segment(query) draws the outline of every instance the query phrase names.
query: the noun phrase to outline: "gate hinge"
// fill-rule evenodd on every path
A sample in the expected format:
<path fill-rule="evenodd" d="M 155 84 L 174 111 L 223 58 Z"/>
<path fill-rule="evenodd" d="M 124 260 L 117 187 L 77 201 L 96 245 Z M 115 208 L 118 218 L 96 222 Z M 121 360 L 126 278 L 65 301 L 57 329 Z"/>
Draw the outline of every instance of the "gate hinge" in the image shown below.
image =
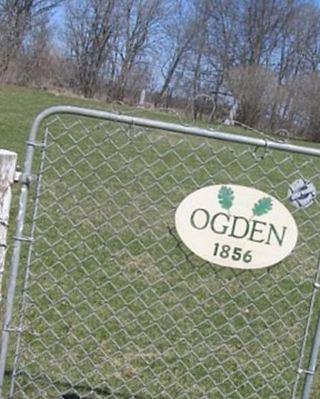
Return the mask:
<path fill-rule="evenodd" d="M 24 330 L 22 328 L 18 327 L 6 327 L 8 328 L 4 328 L 3 331 L 7 332 L 11 332 L 22 333 Z"/>
<path fill-rule="evenodd" d="M 312 370 L 298 369 L 298 373 L 301 374 L 305 374 L 314 375 L 315 373 L 316 372 Z"/>
<path fill-rule="evenodd" d="M 34 178 L 34 176 L 30 175 L 23 174 L 23 173 L 17 170 L 15 173 L 14 178 L 14 182 L 17 183 L 22 183 L 28 185 L 26 186 L 30 186 L 30 185 Z"/>
<path fill-rule="evenodd" d="M 14 236 L 13 239 L 17 241 L 25 242 L 29 242 L 30 243 L 34 242 L 34 238 L 32 237 Z"/>
<path fill-rule="evenodd" d="M 34 141 L 27 141 L 26 144 L 27 146 L 31 146 L 31 147 L 44 149 L 47 146 L 43 143 Z"/>

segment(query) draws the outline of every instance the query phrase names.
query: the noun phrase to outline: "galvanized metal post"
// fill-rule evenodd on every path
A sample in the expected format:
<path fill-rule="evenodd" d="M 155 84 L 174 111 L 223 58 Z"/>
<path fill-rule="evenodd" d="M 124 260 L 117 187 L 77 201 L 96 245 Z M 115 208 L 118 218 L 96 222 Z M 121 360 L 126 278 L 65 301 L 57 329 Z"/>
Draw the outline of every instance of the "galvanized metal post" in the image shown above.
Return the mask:
<path fill-rule="evenodd" d="M 0 303 L 2 300 L 2 280 L 4 271 L 5 263 L 5 258 L 7 246 L 7 233 L 10 209 L 12 193 L 11 195 L 11 186 L 13 182 L 16 168 L 17 154 L 6 150 L 0 149 Z"/>
<path fill-rule="evenodd" d="M 312 346 L 312 350 L 310 358 L 308 370 L 306 371 L 306 375 L 304 385 L 302 397 L 302 399 L 309 399 L 312 391 L 312 388 L 314 377 L 315 372 L 317 364 L 317 360 L 320 348 L 320 315 L 319 315 L 315 333 Z"/>

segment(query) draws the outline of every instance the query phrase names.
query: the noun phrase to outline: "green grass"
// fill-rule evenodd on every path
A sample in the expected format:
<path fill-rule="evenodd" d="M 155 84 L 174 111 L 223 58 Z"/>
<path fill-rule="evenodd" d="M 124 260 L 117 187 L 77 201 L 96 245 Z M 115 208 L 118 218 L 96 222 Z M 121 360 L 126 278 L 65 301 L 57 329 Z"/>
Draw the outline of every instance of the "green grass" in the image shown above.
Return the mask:
<path fill-rule="evenodd" d="M 297 374 L 297 364 L 319 257 L 319 202 L 305 210 L 295 210 L 286 203 L 288 183 L 303 175 L 320 188 L 319 160 L 286 153 L 270 152 L 262 160 L 253 158 L 254 148 L 244 145 L 234 145 L 162 132 L 158 130 L 121 127 L 113 123 L 64 116 L 50 125 L 42 167 L 38 151 L 33 165 L 35 175 L 43 167 L 31 262 L 25 301 L 24 331 L 21 340 L 14 398 L 60 398 L 62 393 L 73 390 L 88 398 L 189 398 L 227 398 L 288 399 Z M 299 243 L 292 256 L 273 268 L 254 271 L 236 271 L 203 262 L 183 246 L 174 230 L 174 213 L 177 206 L 186 195 L 201 186 L 231 183 L 255 187 L 273 195 L 285 203 L 293 214 L 299 227 Z M 27 131 L 35 114 L 42 109 L 55 104 L 72 104 L 110 110 L 111 105 L 57 96 L 50 93 L 10 87 L 0 90 L 1 124 L 1 147 L 16 150 L 20 157 Z M 169 121 L 179 121 L 174 115 L 132 109 L 123 106 L 116 109 L 121 112 Z M 30 234 L 36 185 L 32 184 L 24 236 Z M 24 243 L 18 294 L 19 298 L 26 263 L 27 247 Z M 233 129 L 236 133 L 245 134 L 242 129 Z M 42 128 L 38 140 L 45 136 Z M 307 355 L 302 366 L 307 368 Z M 12 364 L 12 351 L 8 365 Z"/>
<path fill-rule="evenodd" d="M 108 104 L 102 101 L 82 99 L 78 97 L 57 94 L 43 90 L 24 88 L 13 86 L 4 86 L 0 88 L 0 147 L 17 152 L 21 163 L 22 163 L 24 152 L 24 144 L 27 138 L 32 122 L 38 113 L 49 107 L 59 105 L 70 105 L 126 114 L 129 115 L 145 117 L 175 123 L 183 123 L 189 125 L 193 124 L 187 115 L 181 114 L 179 117 L 176 113 L 147 109 L 143 109 L 135 108 L 124 105 L 112 104 Z M 197 126 L 213 128 L 224 131 L 239 134 L 254 135 L 254 132 L 249 131 L 240 127 L 236 127 L 220 125 L 209 125 L 204 122 L 199 122 Z"/>

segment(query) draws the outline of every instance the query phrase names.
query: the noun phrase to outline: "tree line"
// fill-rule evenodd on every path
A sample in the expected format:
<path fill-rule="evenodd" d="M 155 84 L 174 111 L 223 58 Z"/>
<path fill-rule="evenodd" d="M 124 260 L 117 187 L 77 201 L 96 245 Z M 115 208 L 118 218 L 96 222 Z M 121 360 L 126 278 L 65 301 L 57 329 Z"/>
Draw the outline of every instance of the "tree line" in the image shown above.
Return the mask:
<path fill-rule="evenodd" d="M 320 139 L 320 77 L 319 73 L 320 57 L 320 9 L 316 1 L 306 0 L 65 0 L 0 0 L 0 80 L 4 82 L 68 90 L 87 97 L 97 97 L 112 101 L 123 101 L 136 104 L 143 90 L 147 93 L 148 105 L 184 110 L 195 119 L 203 118 L 214 122 L 233 119 L 250 126 L 274 131 L 285 130 L 294 135 Z"/>

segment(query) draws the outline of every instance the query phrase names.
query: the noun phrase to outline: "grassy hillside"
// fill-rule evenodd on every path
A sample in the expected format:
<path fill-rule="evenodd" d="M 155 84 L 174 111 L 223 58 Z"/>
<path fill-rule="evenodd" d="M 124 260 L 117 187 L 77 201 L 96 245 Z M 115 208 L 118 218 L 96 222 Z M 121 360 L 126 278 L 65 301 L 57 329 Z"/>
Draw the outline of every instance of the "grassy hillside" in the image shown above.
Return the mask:
<path fill-rule="evenodd" d="M 188 116 L 188 112 L 179 116 L 173 112 L 165 112 L 160 110 L 146 109 L 144 110 L 123 105 L 111 104 L 96 100 L 90 100 L 74 96 L 70 96 L 37 89 L 24 88 L 16 86 L 2 86 L 0 89 L 0 147 L 17 152 L 21 163 L 24 155 L 24 144 L 27 138 L 32 122 L 38 113 L 49 107 L 59 105 L 70 105 L 126 114 L 160 120 L 175 123 L 193 124 Z M 196 126 L 212 128 L 227 132 L 256 136 L 256 133 L 239 127 L 231 127 L 223 125 L 214 125 L 203 122 L 199 122 Z M 300 144 L 307 145 L 302 140 Z"/>
<path fill-rule="evenodd" d="M 73 96 L 69 96 L 36 89 L 23 88 L 15 86 L 4 86 L 0 88 L 0 147 L 10 150 L 18 152 L 20 160 L 23 153 L 24 143 L 33 120 L 37 114 L 46 108 L 57 105 L 71 105 L 103 110 L 111 112 L 113 111 L 145 117 L 179 123 L 179 118 L 173 114 L 158 111 L 137 109 L 126 106 L 112 105 L 101 101 L 84 99 Z M 228 128 L 229 131 L 244 132 L 244 129 L 232 128 Z"/>
<path fill-rule="evenodd" d="M 42 128 L 38 139 L 46 138 L 47 145 L 40 165 L 40 152 L 36 154 L 33 173 L 41 179 L 41 188 L 32 183 L 24 236 L 34 236 L 27 285 L 22 289 L 24 269 L 27 263 L 28 244 L 23 247 L 19 293 L 24 292 L 25 313 L 15 374 L 14 399 L 37 398 L 59 399 L 67 392 L 76 392 L 85 398 L 194 399 L 202 398 L 217 399 L 289 399 L 297 374 L 298 362 L 317 270 L 319 251 L 319 201 L 305 210 L 294 209 L 287 201 L 288 184 L 303 176 L 320 188 L 319 159 L 292 154 L 269 151 L 263 159 L 251 146 L 225 143 L 173 134 L 157 130 L 123 126 L 105 121 L 65 116 L 51 121 L 46 134 Z M 192 191 L 211 184 L 238 184 L 255 187 L 276 197 L 290 209 L 299 227 L 299 242 L 293 254 L 275 267 L 253 271 L 232 270 L 204 262 L 188 250 L 181 242 L 174 228 L 174 215 L 177 205 Z M 27 131 L 36 113 L 51 105 L 70 104 L 110 110 L 110 106 L 99 102 L 56 96 L 49 93 L 8 87 L 2 89 L 0 96 L 1 118 L 1 147 L 16 150 L 21 154 Z M 175 116 L 151 111 L 144 111 L 121 107 L 120 111 L 164 120 L 179 121 Z M 33 217 L 34 199 L 37 199 L 37 214 Z M 306 369 L 308 357 L 306 352 L 302 366 Z M 32 219 L 37 222 L 33 232 Z M 18 323 L 18 311 L 13 322 Z M 297 392 L 301 390 L 301 377 Z M 10 367 L 14 351 L 12 347 Z"/>

